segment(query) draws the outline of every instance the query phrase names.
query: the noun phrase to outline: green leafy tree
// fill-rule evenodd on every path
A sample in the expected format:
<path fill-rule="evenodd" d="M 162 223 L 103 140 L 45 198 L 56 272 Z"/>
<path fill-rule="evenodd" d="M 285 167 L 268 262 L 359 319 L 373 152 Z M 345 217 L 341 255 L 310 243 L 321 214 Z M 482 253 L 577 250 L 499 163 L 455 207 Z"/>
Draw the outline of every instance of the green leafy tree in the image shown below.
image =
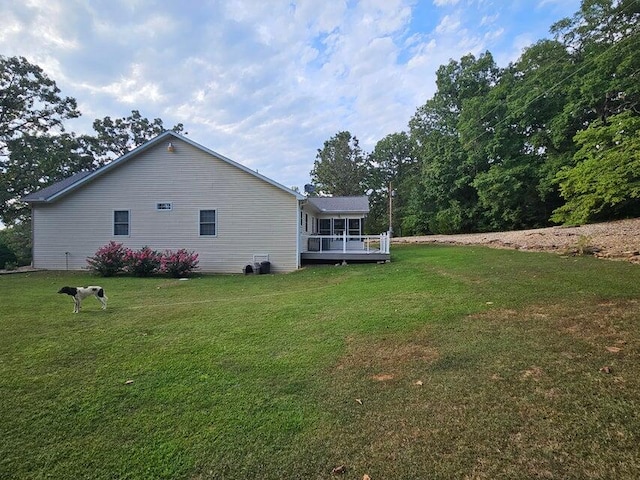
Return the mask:
<path fill-rule="evenodd" d="M 410 206 L 406 213 L 414 219 L 413 226 L 423 225 L 427 218 L 428 230 L 433 233 L 453 233 L 477 229 L 478 197 L 472 183 L 478 173 L 488 169 L 488 160 L 484 155 L 468 154 L 475 147 L 473 139 L 467 147 L 461 142 L 460 131 L 461 113 L 474 99 L 484 98 L 498 79 L 500 73 L 490 53 L 486 52 L 478 58 L 472 55 L 463 56 L 459 62 L 453 60 L 438 69 L 436 83 L 438 89 L 434 96 L 418 109 L 409 124 L 411 135 L 416 143 L 421 164 L 421 176 L 422 188 L 412 188 L 413 195 L 425 195 L 420 199 L 414 199 L 408 202 Z M 420 212 L 416 211 L 421 205 L 428 210 Z"/>
<path fill-rule="evenodd" d="M 26 135 L 31 135 L 35 136 L 49 133 L 56 129 L 64 132 L 64 120 L 80 116 L 75 99 L 60 96 L 60 91 L 55 82 L 49 78 L 39 66 L 31 64 L 23 57 L 8 57 L 0 56 L 0 159 L 6 158 L 9 152 L 7 143 Z"/>
<path fill-rule="evenodd" d="M 553 212 L 552 220 L 561 223 L 580 224 L 598 220 L 640 215 L 640 116 L 631 111 L 626 112 L 610 117 L 606 123 L 600 120 L 577 134 L 575 139 L 580 148 L 575 155 L 576 165 L 570 168 L 566 166 L 557 176 L 561 194 L 566 201 L 564 205 Z"/>
<path fill-rule="evenodd" d="M 413 187 L 419 181 L 417 152 L 415 142 L 405 131 L 388 135 L 377 143 L 370 157 L 372 172 L 371 176 L 372 182 L 371 186 L 372 192 L 370 196 L 370 213 L 368 217 L 369 231 L 383 231 L 389 228 L 389 214 L 391 213 L 393 221 L 392 229 L 397 234 L 402 234 L 402 219 L 405 214 L 406 205 Z M 391 193 L 391 203 L 389 198 Z"/>
<path fill-rule="evenodd" d="M 89 170 L 95 167 L 94 160 L 84 149 L 82 139 L 72 134 L 63 133 L 55 136 L 46 135 L 42 136 L 24 135 L 7 143 L 10 151 L 9 157 L 5 159 L 3 181 L 6 189 L 0 190 L 0 212 L 3 223 L 8 225 L 27 220 L 30 214 L 29 207 L 23 202 L 17 200 L 23 196 L 67 177 L 77 172 Z"/>
<path fill-rule="evenodd" d="M 598 119 L 606 123 L 608 117 L 618 114 L 626 110 L 640 111 L 640 0 L 583 0 L 579 11 L 571 18 L 563 19 L 552 26 L 551 31 L 572 55 L 576 63 L 576 70 L 570 80 L 570 87 L 567 92 L 568 100 L 565 109 L 565 119 L 575 119 L 582 129 Z"/>
<path fill-rule="evenodd" d="M 338 133 L 325 142 L 323 148 L 318 151 L 311 174 L 311 179 L 316 188 L 316 193 L 337 196 L 345 196 L 362 195 L 368 190 L 370 181 L 370 162 L 359 146 L 358 139 L 346 130 Z"/>
<path fill-rule="evenodd" d="M 60 168 L 50 168 L 53 158 L 63 162 L 66 152 L 72 151 L 70 135 L 64 135 L 64 121 L 80 116 L 75 99 L 61 96 L 60 91 L 55 82 L 46 75 L 41 68 L 28 62 L 24 57 L 8 57 L 0 56 L 0 219 L 7 225 L 25 218 L 25 206 L 16 201 L 19 197 L 51 181 L 60 179 Z M 39 159 L 30 159 L 25 164 L 26 154 L 30 149 L 35 153 L 47 152 L 44 159 L 45 166 L 34 165 Z M 54 139 L 51 145 L 45 146 L 49 139 Z"/>
<path fill-rule="evenodd" d="M 572 71 L 573 66 L 563 46 L 555 41 L 542 41 L 527 49 L 519 60 L 502 71 L 499 79 L 484 96 L 474 98 L 465 103 L 459 122 L 460 139 L 471 163 L 479 167 L 471 184 L 477 191 L 479 208 L 476 229 L 498 230 L 545 226 L 550 212 L 547 203 L 555 200 L 556 206 L 560 205 L 555 189 L 549 187 L 549 175 L 555 176 L 560 165 L 568 163 L 574 150 L 572 143 L 561 142 L 557 145 L 553 142 L 552 121 L 563 110 L 565 102 L 561 82 L 565 74 Z M 550 157 L 561 160 L 544 165 Z M 552 168 L 551 175 L 546 171 Z"/>
<path fill-rule="evenodd" d="M 0 243 L 4 243 L 11 252 L 15 259 L 17 266 L 29 265 L 31 262 L 31 221 L 24 222 L 15 224 L 1 230 L 0 231 Z"/>
<path fill-rule="evenodd" d="M 636 0 L 583 0 L 580 10 L 571 18 L 564 19 L 553 25 L 552 31 L 576 60 L 576 74 L 572 78 L 567 101 L 562 118 L 572 119 L 579 127 L 573 139 L 578 150 L 573 156 L 570 164 L 565 164 L 555 177 L 565 204 L 554 211 L 552 218 L 555 222 L 580 223 L 638 214 L 637 201 L 638 162 L 637 118 L 640 114 L 640 2 Z"/>
<path fill-rule="evenodd" d="M 142 144 L 165 131 L 164 123 L 159 117 L 152 120 L 143 117 L 138 110 L 132 110 L 131 116 L 114 119 L 108 116 L 94 121 L 93 126 L 96 135 L 88 140 L 88 147 L 96 160 L 100 164 L 104 164 L 127 153 Z M 170 129 L 177 133 L 183 132 L 184 128 L 183 124 L 179 123 Z"/>

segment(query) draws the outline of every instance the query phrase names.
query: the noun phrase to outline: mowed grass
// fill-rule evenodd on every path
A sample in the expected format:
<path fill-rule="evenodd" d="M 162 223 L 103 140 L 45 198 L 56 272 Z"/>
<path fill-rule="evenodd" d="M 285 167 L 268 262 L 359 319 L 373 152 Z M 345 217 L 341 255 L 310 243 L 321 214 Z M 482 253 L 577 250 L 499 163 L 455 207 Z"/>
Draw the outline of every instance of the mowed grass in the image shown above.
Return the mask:
<path fill-rule="evenodd" d="M 252 276 L 199 276 L 184 282 L 165 278 L 99 278 L 80 273 L 44 272 L 0 276 L 0 478 L 111 479 L 331 479 L 433 479 L 470 478 L 640 479 L 640 267 L 626 263 L 476 247 L 394 246 L 392 264 L 310 267 L 292 274 Z M 65 285 L 102 284 L 110 299 L 106 312 L 93 297 L 84 301 L 82 313 L 74 316 L 71 298 L 55 293 Z M 344 473 L 331 473 L 342 465 Z"/>

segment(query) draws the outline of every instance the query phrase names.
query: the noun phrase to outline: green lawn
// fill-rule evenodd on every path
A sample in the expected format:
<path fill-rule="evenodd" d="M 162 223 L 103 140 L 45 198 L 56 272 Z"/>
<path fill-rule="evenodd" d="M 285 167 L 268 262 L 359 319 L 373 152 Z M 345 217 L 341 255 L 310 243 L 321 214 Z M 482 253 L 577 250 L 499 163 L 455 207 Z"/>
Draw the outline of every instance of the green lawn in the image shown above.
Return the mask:
<path fill-rule="evenodd" d="M 435 479 L 470 478 L 640 479 L 640 267 L 621 262 L 474 247 L 394 246 L 392 264 L 311 267 L 292 274 L 251 276 L 199 276 L 185 282 L 166 278 L 99 278 L 80 273 L 44 272 L 0 276 L 0 478 L 109 479 L 330 479 Z M 73 300 L 55 292 L 66 285 L 102 284 L 110 300 L 105 312 L 94 298 L 85 300 L 81 314 L 72 314 Z M 331 471 L 342 464 L 347 471 L 338 476 Z"/>

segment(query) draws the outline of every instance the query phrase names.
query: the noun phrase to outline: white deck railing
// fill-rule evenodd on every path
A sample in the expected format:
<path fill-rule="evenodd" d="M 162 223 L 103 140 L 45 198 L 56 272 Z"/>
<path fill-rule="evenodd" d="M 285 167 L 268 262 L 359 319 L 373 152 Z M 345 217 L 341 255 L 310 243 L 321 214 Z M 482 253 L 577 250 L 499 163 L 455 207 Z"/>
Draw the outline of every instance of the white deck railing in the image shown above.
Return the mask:
<path fill-rule="evenodd" d="M 378 253 L 389 254 L 390 241 L 388 233 L 384 233 L 377 235 L 302 235 L 302 252 L 312 252 L 317 253 L 328 252 L 359 253 L 367 254 L 370 253 Z"/>

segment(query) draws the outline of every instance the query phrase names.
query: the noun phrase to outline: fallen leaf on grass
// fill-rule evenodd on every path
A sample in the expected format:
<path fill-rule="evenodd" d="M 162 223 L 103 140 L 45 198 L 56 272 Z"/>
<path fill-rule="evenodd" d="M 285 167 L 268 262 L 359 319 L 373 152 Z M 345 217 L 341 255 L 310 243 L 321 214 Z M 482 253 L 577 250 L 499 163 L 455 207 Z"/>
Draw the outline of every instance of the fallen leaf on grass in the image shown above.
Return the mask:
<path fill-rule="evenodd" d="M 612 346 L 608 346 L 607 345 L 606 350 L 612 353 L 617 353 L 621 351 L 621 348 L 619 347 Z"/>
<path fill-rule="evenodd" d="M 362 405 L 363 403 L 361 399 L 357 398 L 355 400 L 358 404 Z"/>
<path fill-rule="evenodd" d="M 424 385 L 422 384 L 424 383 L 420 380 L 417 380 L 415 383 L 415 385 L 420 386 Z"/>
<path fill-rule="evenodd" d="M 363 480 L 371 480 L 370 476 L 366 474 L 365 474 L 362 479 Z"/>
<path fill-rule="evenodd" d="M 331 473 L 334 475 L 342 474 L 346 473 L 346 467 L 345 465 L 341 465 L 334 468 L 333 469 Z"/>
<path fill-rule="evenodd" d="M 129 385 L 134 383 L 134 380 L 127 380 L 126 382 L 125 380 L 125 385 Z"/>
<path fill-rule="evenodd" d="M 607 366 L 603 366 L 605 367 L 600 368 L 600 372 L 602 372 L 607 374 L 611 374 L 612 372 L 612 371 L 611 367 Z"/>

